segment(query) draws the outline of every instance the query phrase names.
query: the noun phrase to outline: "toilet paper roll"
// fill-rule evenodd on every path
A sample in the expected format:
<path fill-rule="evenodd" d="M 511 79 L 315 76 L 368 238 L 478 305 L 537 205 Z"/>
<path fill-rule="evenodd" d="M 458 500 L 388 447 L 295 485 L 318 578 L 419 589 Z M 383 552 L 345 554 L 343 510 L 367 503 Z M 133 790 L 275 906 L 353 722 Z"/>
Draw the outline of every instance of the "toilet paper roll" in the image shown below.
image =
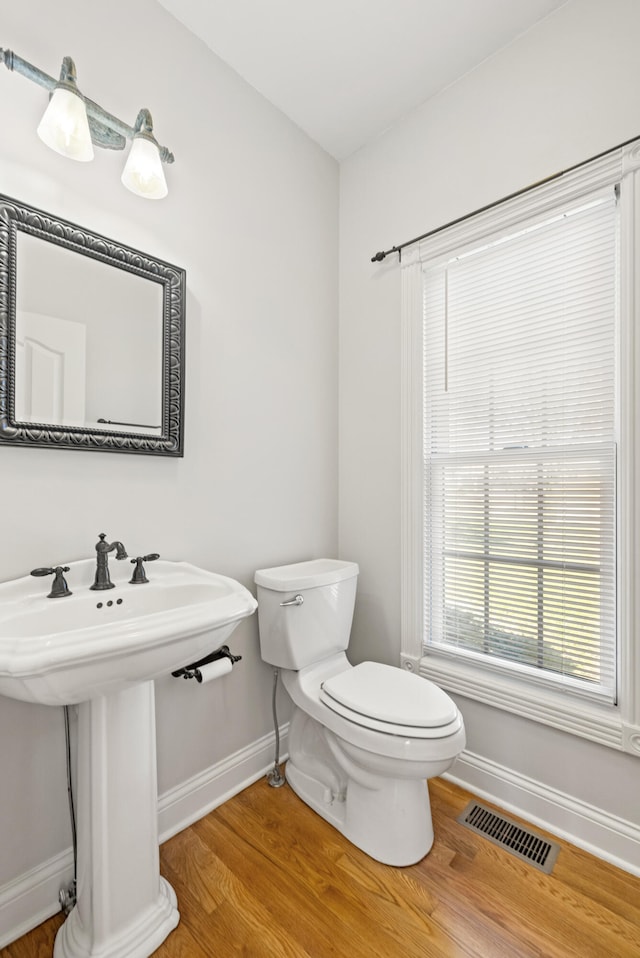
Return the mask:
<path fill-rule="evenodd" d="M 202 666 L 196 670 L 196 678 L 199 683 L 206 683 L 231 672 L 233 664 L 230 658 L 224 657 Z"/>

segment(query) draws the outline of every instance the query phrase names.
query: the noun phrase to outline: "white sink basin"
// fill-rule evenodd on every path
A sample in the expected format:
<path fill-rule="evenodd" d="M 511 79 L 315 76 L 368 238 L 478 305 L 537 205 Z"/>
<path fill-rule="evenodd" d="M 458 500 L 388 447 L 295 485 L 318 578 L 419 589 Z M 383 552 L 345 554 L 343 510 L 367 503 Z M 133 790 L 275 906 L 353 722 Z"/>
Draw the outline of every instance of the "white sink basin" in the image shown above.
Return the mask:
<path fill-rule="evenodd" d="M 185 666 L 222 646 L 239 621 L 255 611 L 257 603 L 251 594 L 237 581 L 185 563 L 160 560 L 147 564 L 148 584 L 130 584 L 132 564 L 111 559 L 109 567 L 114 589 L 91 592 L 96 563 L 94 558 L 71 563 L 65 577 L 74 595 L 51 599 L 46 596 L 52 580 L 27 576 L 0 584 L 0 695 L 46 705 L 75 704 L 118 691 Z"/>

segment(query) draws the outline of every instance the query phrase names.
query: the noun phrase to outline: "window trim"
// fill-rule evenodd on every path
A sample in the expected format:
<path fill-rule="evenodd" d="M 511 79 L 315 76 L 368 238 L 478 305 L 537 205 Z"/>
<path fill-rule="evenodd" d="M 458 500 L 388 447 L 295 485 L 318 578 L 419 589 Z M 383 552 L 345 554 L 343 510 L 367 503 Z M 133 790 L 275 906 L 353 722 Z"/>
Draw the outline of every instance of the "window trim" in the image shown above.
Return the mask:
<path fill-rule="evenodd" d="M 640 139 L 560 177 L 420 241 L 403 251 L 401 295 L 401 667 L 427 677 L 448 691 L 632 754 L 640 755 L 640 604 L 634 597 L 636 577 L 640 570 L 640 499 L 640 389 L 634 386 L 634 373 L 640 377 L 640 272 L 634 264 L 640 256 Z M 423 462 L 422 357 L 423 263 L 503 230 L 508 231 L 523 220 L 544 215 L 555 206 L 616 183 L 620 183 L 620 335 L 618 345 L 620 384 L 620 454 L 618 470 L 617 566 L 618 570 L 619 696 L 616 706 L 592 702 L 537 684 L 533 678 L 522 679 L 459 660 L 434 649 L 423 655 L 424 616 L 423 611 L 424 571 L 422 553 L 423 523 Z"/>

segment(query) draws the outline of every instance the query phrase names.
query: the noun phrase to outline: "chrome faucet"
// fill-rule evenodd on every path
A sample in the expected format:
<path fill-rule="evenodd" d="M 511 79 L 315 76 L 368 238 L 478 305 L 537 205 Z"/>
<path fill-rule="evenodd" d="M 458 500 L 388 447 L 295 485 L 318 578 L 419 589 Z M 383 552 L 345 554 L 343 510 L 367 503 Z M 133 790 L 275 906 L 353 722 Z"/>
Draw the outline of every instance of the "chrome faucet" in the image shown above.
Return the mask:
<path fill-rule="evenodd" d="M 99 541 L 95 547 L 97 555 L 97 564 L 94 584 L 89 588 L 92 590 L 107 590 L 116 587 L 111 581 L 108 566 L 108 554 L 116 549 L 116 559 L 121 560 L 127 558 L 127 553 L 124 546 L 121 542 L 117 541 L 110 543 L 105 542 L 106 534 L 102 533 L 99 536 Z"/>

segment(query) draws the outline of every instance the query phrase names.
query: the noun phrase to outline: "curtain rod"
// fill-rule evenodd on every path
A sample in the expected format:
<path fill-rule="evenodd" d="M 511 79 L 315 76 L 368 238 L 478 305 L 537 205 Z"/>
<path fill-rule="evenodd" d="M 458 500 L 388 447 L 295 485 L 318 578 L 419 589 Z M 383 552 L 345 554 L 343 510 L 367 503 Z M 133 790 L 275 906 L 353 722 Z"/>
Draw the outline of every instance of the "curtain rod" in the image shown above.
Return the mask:
<path fill-rule="evenodd" d="M 510 200 L 525 194 L 542 185 L 553 181 L 590 163 L 627 146 L 640 138 L 636 136 L 570 167 L 562 170 L 479 208 L 420 235 L 410 240 L 386 250 L 375 253 L 371 258 L 371 262 L 381 262 L 389 255 L 397 252 L 400 262 L 402 258 L 402 250 L 424 239 L 428 238 L 484 212 L 494 208 Z"/>

